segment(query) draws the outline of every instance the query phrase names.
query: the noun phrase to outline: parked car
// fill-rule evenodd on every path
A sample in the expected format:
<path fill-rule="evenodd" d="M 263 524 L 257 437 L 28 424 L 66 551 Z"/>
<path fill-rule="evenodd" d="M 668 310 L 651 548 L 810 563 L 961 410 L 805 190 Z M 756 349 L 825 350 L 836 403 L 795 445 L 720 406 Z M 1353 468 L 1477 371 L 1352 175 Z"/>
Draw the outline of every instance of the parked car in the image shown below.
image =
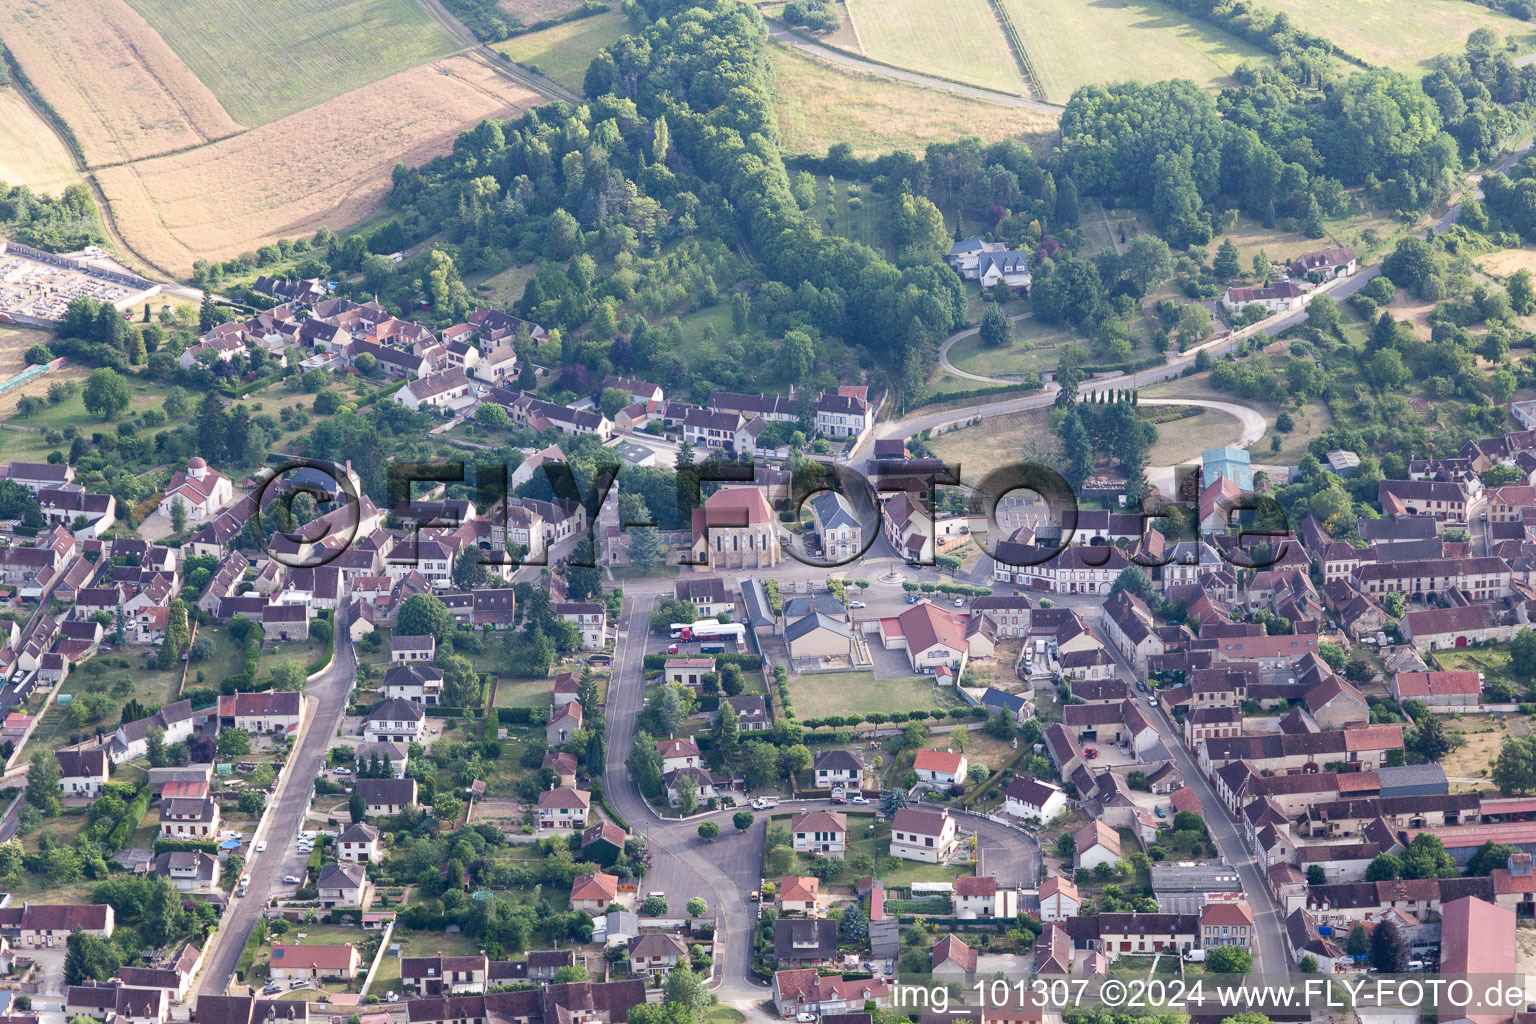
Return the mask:
<path fill-rule="evenodd" d="M 964 599 L 961 597 L 956 597 L 953 602 L 955 607 L 960 608 L 964 608 Z"/>
<path fill-rule="evenodd" d="M 288 884 L 297 885 L 301 884 L 301 880 L 298 876 L 291 875 L 285 875 L 282 880 L 284 884 Z"/>
<path fill-rule="evenodd" d="M 267 845 L 266 841 L 264 840 L 258 842 L 255 848 L 255 852 L 260 853 L 265 852 Z"/>
<path fill-rule="evenodd" d="M 226 830 L 221 833 L 222 838 L 226 840 L 239 840 L 241 837 L 241 832 L 230 830 Z"/>
<path fill-rule="evenodd" d="M 866 608 L 865 602 L 859 601 L 851 601 L 848 607 L 851 609 L 862 609 Z"/>
<path fill-rule="evenodd" d="M 797 1024 L 815 1024 L 817 1017 L 814 1013 L 802 1012 L 797 1014 L 796 1018 Z"/>
<path fill-rule="evenodd" d="M 851 804 L 867 805 L 870 801 L 862 795 L 857 795 L 851 798 Z"/>
<path fill-rule="evenodd" d="M 334 773 L 339 776 L 346 776 L 352 774 L 352 769 L 342 766 L 334 768 Z"/>
<path fill-rule="evenodd" d="M 921 598 L 918 593 L 913 592 L 906 595 L 906 603 L 910 605 L 918 603 Z"/>

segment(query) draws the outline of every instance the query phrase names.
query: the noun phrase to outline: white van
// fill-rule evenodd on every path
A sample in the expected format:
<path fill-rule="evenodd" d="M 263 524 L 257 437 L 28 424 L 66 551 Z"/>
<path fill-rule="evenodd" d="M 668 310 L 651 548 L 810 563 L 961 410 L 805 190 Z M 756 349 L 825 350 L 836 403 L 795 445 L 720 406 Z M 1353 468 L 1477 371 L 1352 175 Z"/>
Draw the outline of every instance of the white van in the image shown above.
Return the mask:
<path fill-rule="evenodd" d="M 1204 962 L 1206 959 L 1206 950 L 1202 949 L 1191 949 L 1185 951 L 1184 958 L 1187 962 L 1196 963 Z"/>

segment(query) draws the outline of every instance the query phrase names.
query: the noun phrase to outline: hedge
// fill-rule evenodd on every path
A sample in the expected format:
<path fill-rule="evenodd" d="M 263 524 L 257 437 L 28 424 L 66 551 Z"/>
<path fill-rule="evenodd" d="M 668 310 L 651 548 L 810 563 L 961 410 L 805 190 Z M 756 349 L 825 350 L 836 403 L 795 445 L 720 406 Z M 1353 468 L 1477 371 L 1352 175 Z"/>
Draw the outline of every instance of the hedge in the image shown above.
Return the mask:
<path fill-rule="evenodd" d="M 321 655 L 307 666 L 305 671 L 307 676 L 317 674 L 329 665 L 333 656 L 335 632 L 332 612 L 326 611 L 321 613 L 318 617 L 331 623 L 332 627 L 327 633 L 326 646 Z"/>
<path fill-rule="evenodd" d="M 265 918 L 258 918 L 248 939 L 238 963 L 236 972 L 242 980 L 246 979 L 254 964 L 255 959 L 266 937 L 268 924 Z"/>
<path fill-rule="evenodd" d="M 531 724 L 533 708 L 529 707 L 514 707 L 512 708 L 497 708 L 496 711 L 499 723 L 503 725 L 520 725 Z"/>
<path fill-rule="evenodd" d="M 107 847 L 103 852 L 109 859 L 123 848 L 147 812 L 152 794 L 148 784 L 142 786 L 127 810 L 108 836 Z"/>
<path fill-rule="evenodd" d="M 160 839 L 155 841 L 153 851 L 156 855 L 168 852 L 203 852 L 217 855 L 219 849 L 217 841 L 178 840 Z"/>
<path fill-rule="evenodd" d="M 1137 372 L 1166 364 L 1168 360 L 1165 354 L 1159 354 L 1138 360 L 1119 363 L 1090 366 L 1081 366 L 1080 370 L 1086 375 L 1101 374 L 1126 373 Z"/>

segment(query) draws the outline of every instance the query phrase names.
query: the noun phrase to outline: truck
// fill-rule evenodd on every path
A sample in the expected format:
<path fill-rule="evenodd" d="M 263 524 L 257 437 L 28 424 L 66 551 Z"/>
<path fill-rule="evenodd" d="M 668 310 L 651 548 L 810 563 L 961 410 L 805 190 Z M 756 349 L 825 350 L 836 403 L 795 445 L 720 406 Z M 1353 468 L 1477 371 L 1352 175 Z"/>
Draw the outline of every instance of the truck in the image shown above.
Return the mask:
<path fill-rule="evenodd" d="M 745 647 L 746 626 L 740 623 L 722 623 L 712 618 L 689 623 L 673 623 L 670 627 L 671 639 L 686 641 L 717 641 L 733 643 L 738 650 Z"/>

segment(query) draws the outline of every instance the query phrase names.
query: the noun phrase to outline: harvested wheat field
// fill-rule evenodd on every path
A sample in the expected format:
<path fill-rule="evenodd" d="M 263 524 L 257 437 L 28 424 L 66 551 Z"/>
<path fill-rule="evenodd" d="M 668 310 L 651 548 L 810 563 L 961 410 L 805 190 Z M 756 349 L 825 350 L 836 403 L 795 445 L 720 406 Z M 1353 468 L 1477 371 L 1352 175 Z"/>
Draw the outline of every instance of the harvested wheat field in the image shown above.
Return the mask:
<path fill-rule="evenodd" d="M 15 87 L 0 87 L 0 183 L 11 186 L 24 186 L 38 194 L 57 196 L 69 185 L 80 181 L 81 177 L 67 148 L 50 127 Z"/>
<path fill-rule="evenodd" d="M 0 7 L 0 36 L 40 93 L 73 130 L 88 165 L 97 166 L 162 154 L 226 137 L 241 130 L 210 92 L 151 27 L 122 0 L 15 0 Z"/>
<path fill-rule="evenodd" d="M 1474 258 L 1474 262 L 1483 272 L 1498 278 L 1507 277 L 1523 269 L 1536 273 L 1536 250 L 1522 248 L 1499 251 Z"/>
<path fill-rule="evenodd" d="M 226 141 L 191 151 L 100 171 L 96 178 L 109 200 L 119 230 L 131 248 L 153 264 L 178 274 L 190 271 L 193 260 L 226 258 L 282 238 L 310 234 L 321 226 L 341 227 L 366 219 L 388 189 L 394 164 L 416 165 L 449 151 L 457 134 L 487 118 L 512 119 L 539 100 L 536 94 L 510 81 L 473 57 L 458 56 L 403 72 Z"/>
<path fill-rule="evenodd" d="M 0 327 L 0 383 L 25 370 L 27 365 L 24 358 L 25 351 L 35 344 L 45 344 L 52 339 L 52 334 L 45 330 L 5 325 Z M 19 399 L 25 395 L 44 396 L 52 383 L 71 380 L 80 381 L 89 375 L 89 368 L 71 363 L 42 375 L 0 395 L 0 418 L 9 417 L 15 413 Z"/>

